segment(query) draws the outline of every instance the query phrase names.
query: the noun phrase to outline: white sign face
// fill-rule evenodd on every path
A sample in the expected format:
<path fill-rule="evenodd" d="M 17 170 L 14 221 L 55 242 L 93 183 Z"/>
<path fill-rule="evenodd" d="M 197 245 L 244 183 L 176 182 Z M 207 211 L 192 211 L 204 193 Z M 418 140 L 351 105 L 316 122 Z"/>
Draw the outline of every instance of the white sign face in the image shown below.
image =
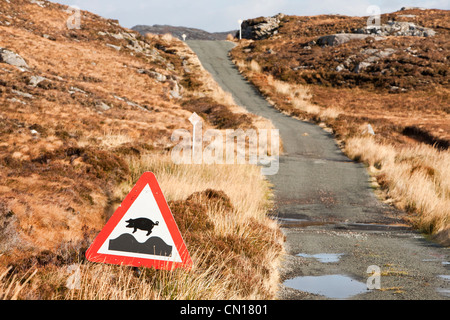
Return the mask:
<path fill-rule="evenodd" d="M 97 252 L 101 254 L 116 255 L 136 258 L 151 259 L 155 259 L 163 261 L 182 262 L 182 260 L 163 217 L 148 183 L 141 192 Z"/>

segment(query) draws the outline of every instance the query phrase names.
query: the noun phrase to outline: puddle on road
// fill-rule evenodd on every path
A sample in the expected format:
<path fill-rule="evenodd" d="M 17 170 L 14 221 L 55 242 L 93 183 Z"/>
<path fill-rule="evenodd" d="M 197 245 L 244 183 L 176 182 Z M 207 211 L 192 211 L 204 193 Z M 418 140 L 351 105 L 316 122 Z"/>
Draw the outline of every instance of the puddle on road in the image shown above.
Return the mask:
<path fill-rule="evenodd" d="M 436 290 L 438 291 L 437 292 L 446 297 L 450 297 L 450 289 L 444 288 L 440 288 Z M 448 281 L 450 281 L 450 275 L 439 275 L 438 277 L 443 279 L 447 282 Z"/>
<path fill-rule="evenodd" d="M 318 221 L 314 221 L 305 219 L 287 218 L 283 218 L 275 217 L 277 218 L 273 218 L 280 224 L 280 227 L 289 228 L 303 228 L 311 226 L 321 226 L 329 224 L 331 224 L 334 222 Z"/>
<path fill-rule="evenodd" d="M 324 263 L 334 263 L 339 262 L 340 258 L 345 254 L 341 253 L 337 254 L 332 254 L 324 253 L 311 255 L 309 254 L 300 253 L 295 256 L 297 256 L 307 258 L 313 258 L 318 260 L 319 262 Z"/>
<path fill-rule="evenodd" d="M 448 289 L 438 289 L 437 292 L 446 297 L 450 297 L 450 290 Z"/>
<path fill-rule="evenodd" d="M 367 284 L 355 280 L 348 276 L 342 275 L 326 275 L 322 276 L 304 276 L 291 279 L 285 281 L 284 285 L 291 288 L 310 293 L 322 295 L 332 299 L 346 299 L 359 294 L 368 292 Z"/>

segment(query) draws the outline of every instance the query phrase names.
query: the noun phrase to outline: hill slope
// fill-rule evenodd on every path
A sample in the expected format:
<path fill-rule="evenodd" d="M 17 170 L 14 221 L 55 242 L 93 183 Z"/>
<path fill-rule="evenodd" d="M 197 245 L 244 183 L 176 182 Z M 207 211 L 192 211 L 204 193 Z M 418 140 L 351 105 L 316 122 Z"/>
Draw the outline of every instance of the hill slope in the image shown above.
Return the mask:
<path fill-rule="evenodd" d="M 148 33 L 157 34 L 159 35 L 170 34 L 179 39 L 182 40 L 182 35 L 185 34 L 187 40 L 226 40 L 229 33 L 233 35 L 237 32 L 235 30 L 227 32 L 217 32 L 211 33 L 200 29 L 184 27 L 179 27 L 167 25 L 155 25 L 151 26 L 143 25 L 138 25 L 131 28 L 136 31 L 144 35 Z"/>
<path fill-rule="evenodd" d="M 268 187 L 256 166 L 241 166 L 232 170 L 223 166 L 176 166 L 168 153 L 175 144 L 170 138 L 175 129 L 191 130 L 192 126 L 188 119 L 195 110 L 203 119 L 205 128 L 223 129 L 258 127 L 270 127 L 270 123 L 246 112 L 234 104 L 232 98 L 223 92 L 202 67 L 193 52 L 182 42 L 170 36 L 149 35 L 145 37 L 131 30 L 123 28 L 116 21 L 106 19 L 85 11 L 80 12 L 80 29 L 72 28 L 74 13 L 65 6 L 46 1 L 15 0 L 0 2 L 0 293 L 0 298 L 43 299 L 112 299 L 203 298 L 274 297 L 276 286 L 276 259 L 282 252 L 277 227 L 266 216 Z M 149 270 L 140 277 L 130 268 L 113 268 L 88 264 L 84 260 L 84 252 L 140 176 L 144 171 L 153 171 L 158 178 L 196 266 L 190 273 L 153 273 Z M 71 292 L 65 283 L 74 267 L 79 271 L 84 282 L 79 289 Z M 31 275 L 35 277 L 25 284 L 21 279 Z M 270 288 L 266 284 L 267 277 L 275 280 Z M 243 239 L 247 229 L 254 236 Z M 111 279 L 129 279 L 123 283 L 119 281 L 111 283 Z M 166 290 L 167 286 L 177 287 L 180 291 Z M 260 245 L 254 245 L 253 238 L 261 239 Z"/>

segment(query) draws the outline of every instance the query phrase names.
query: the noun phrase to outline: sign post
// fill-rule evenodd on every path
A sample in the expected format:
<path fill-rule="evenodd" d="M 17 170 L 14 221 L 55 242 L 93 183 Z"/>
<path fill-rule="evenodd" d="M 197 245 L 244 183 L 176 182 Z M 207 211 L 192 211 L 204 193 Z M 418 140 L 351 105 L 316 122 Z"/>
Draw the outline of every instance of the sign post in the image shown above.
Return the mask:
<path fill-rule="evenodd" d="M 242 38 L 242 25 L 243 21 L 242 20 L 238 20 L 239 28 L 239 40 L 243 39 Z"/>

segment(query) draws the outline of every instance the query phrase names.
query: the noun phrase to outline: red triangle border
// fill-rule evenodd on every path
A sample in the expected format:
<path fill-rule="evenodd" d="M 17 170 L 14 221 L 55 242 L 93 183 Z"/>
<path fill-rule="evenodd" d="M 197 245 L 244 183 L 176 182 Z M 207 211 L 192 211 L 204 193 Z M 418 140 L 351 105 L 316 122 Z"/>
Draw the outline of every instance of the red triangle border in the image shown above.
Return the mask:
<path fill-rule="evenodd" d="M 191 269 L 192 265 L 192 261 L 183 239 L 165 198 L 158 183 L 155 175 L 151 172 L 145 172 L 140 178 L 95 239 L 85 254 L 87 259 L 92 262 L 133 266 L 136 267 L 153 267 L 157 269 L 170 270 L 181 267 L 187 269 Z M 172 237 L 174 244 L 180 255 L 182 262 L 160 260 L 98 253 L 98 251 L 118 224 L 147 184 L 149 185 L 161 213 Z"/>

